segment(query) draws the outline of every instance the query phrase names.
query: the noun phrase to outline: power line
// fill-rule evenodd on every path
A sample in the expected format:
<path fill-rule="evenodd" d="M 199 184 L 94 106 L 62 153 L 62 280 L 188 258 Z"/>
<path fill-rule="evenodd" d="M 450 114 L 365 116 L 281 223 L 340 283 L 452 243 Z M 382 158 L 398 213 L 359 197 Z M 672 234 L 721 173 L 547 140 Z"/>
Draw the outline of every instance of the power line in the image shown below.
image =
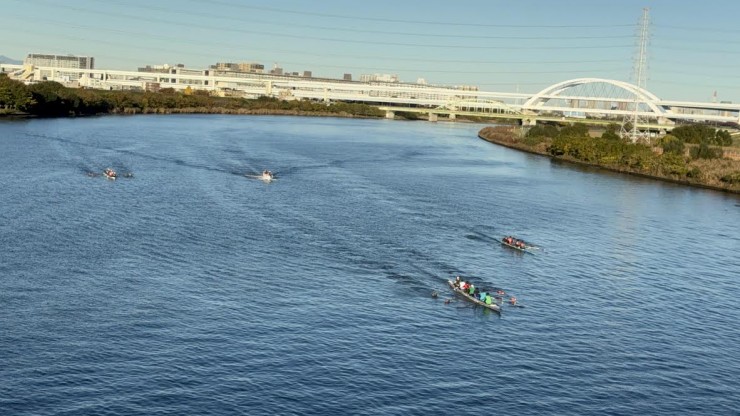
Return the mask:
<path fill-rule="evenodd" d="M 611 72 L 616 68 L 600 69 L 592 68 L 588 69 L 548 71 L 532 71 L 520 70 L 502 71 L 482 70 L 474 71 L 452 70 L 445 70 L 422 68 L 377 67 L 367 66 L 333 65 L 313 62 L 281 61 L 285 64 L 307 67 L 332 68 L 348 70 L 353 69 L 379 71 L 402 72 L 413 72 L 447 74 L 477 74 L 484 75 L 493 73 L 496 74 L 537 74 L 541 75 L 552 74 L 580 73 Z M 135 47 L 138 49 L 146 49 L 160 52 L 164 51 L 169 52 L 174 52 L 186 56 L 221 58 L 218 54 L 199 52 L 195 53 L 151 46 Z M 98 40 L 101 43 L 118 46 L 131 46 L 122 43 L 108 40 Z M 84 40 L 84 38 L 68 35 L 59 35 L 59 37 L 74 40 Z"/>
<path fill-rule="evenodd" d="M 740 30 L 723 29 L 702 27 L 688 27 L 684 26 L 662 25 L 653 25 L 656 27 L 661 28 L 665 28 L 682 31 L 697 32 L 708 33 L 706 32 L 721 33 L 731 33 L 736 34 L 740 33 Z"/>
<path fill-rule="evenodd" d="M 270 48 L 258 48 L 250 47 L 250 51 L 258 51 L 282 54 L 308 55 L 314 57 L 325 58 L 332 57 L 350 60 L 355 59 L 364 59 L 380 61 L 389 60 L 404 62 L 443 64 L 510 65 L 516 64 L 533 65 L 564 65 L 601 64 L 615 64 L 624 62 L 616 59 L 606 60 L 529 60 L 525 61 L 517 60 L 513 61 L 497 60 L 436 59 L 405 57 L 395 57 L 372 55 L 353 55 L 326 53 L 315 53 L 302 50 L 286 50 Z M 151 39 L 165 40 L 174 39 L 192 44 L 198 44 L 206 46 L 213 46 L 212 42 L 175 38 L 159 35 L 153 35 L 145 33 L 106 28 L 95 28 L 62 22 L 56 22 L 44 19 L 38 19 L 46 22 L 76 28 L 84 28 L 123 34 L 129 36 L 141 36 Z M 30 35 L 36 32 L 18 28 L 14 33 L 25 33 Z M 239 47 L 243 46 L 226 43 L 221 43 L 222 46 Z M 136 47 L 146 49 L 153 49 L 148 46 Z M 129 43 L 124 46 L 131 46 Z"/>
<path fill-rule="evenodd" d="M 590 39 L 616 39 L 633 38 L 633 35 L 608 35 L 586 36 L 582 35 L 570 36 L 501 36 L 479 35 L 469 35 L 409 32 L 402 32 L 382 30 L 370 30 L 358 28 L 335 27 L 303 24 L 293 22 L 289 23 L 291 28 L 301 28 L 343 32 L 383 35 L 410 36 L 437 38 L 473 39 L 490 40 L 567 40 Z M 272 26 L 280 26 L 285 23 L 267 20 L 246 19 L 229 15 L 218 15 L 210 13 L 198 12 L 198 16 L 242 23 L 248 23 Z M 149 5 L 145 7 L 131 5 L 126 7 L 131 7 L 148 11 L 156 10 L 172 14 L 192 15 L 191 13 L 183 10 L 173 10 L 166 8 Z"/>
<path fill-rule="evenodd" d="M 516 61 L 464 60 L 438 59 L 403 57 L 396 57 L 365 55 L 350 55 L 342 54 L 320 53 L 320 57 L 336 57 L 346 59 L 392 60 L 410 62 L 425 62 L 438 64 L 442 63 L 453 64 L 535 64 L 539 65 L 586 64 L 598 63 L 605 64 L 621 63 L 621 60 L 540 60 Z M 75 28 L 122 34 L 128 36 L 135 36 L 144 37 L 148 40 L 154 39 L 163 40 L 174 40 L 180 42 L 185 42 L 190 45 L 199 44 L 211 47 L 214 43 L 206 41 L 160 35 L 110 28 L 104 28 L 57 21 L 50 19 L 37 18 L 36 20 L 49 24 Z M 275 53 L 285 53 L 315 56 L 318 54 L 302 50 L 283 50 L 271 48 L 257 48 L 251 47 L 250 50 L 254 50 Z M 244 46 L 219 41 L 220 46 L 239 48 Z M 19 33 L 35 34 L 35 31 L 28 31 L 25 27 L 13 31 Z M 148 49 L 144 45 L 142 49 Z"/>
<path fill-rule="evenodd" d="M 243 9 L 267 11 L 276 13 L 333 18 L 351 20 L 383 22 L 390 23 L 435 25 L 454 26 L 483 27 L 514 28 L 597 28 L 620 27 L 634 27 L 634 24 L 594 25 L 519 25 L 485 24 L 465 22 L 431 21 L 379 18 L 363 16 L 354 16 L 335 14 L 299 11 L 259 6 L 251 6 L 214 0 L 186 0 L 191 2 L 195 2 L 199 4 L 207 3 Z"/>
<path fill-rule="evenodd" d="M 228 27 L 218 27 L 207 25 L 188 23 L 187 24 L 169 20 L 130 15 L 123 13 L 116 13 L 115 17 L 121 17 L 134 20 L 145 21 L 153 23 L 162 23 L 181 27 L 205 29 L 211 31 L 233 32 L 243 34 L 306 40 L 313 40 L 338 43 L 389 46 L 394 46 L 420 48 L 446 48 L 480 50 L 553 50 L 600 49 L 609 49 L 630 48 L 632 45 L 604 45 L 570 46 L 557 45 L 553 46 L 523 46 L 519 45 L 505 46 L 453 45 L 448 45 L 417 43 L 390 42 L 330 38 L 304 35 L 294 35 L 285 33 L 248 30 Z M 102 12 L 65 5 L 54 4 L 49 6 L 60 8 L 101 15 L 110 16 L 110 12 Z"/>
<path fill-rule="evenodd" d="M 694 48 L 687 48 L 667 46 L 656 46 L 657 49 L 665 50 L 684 51 L 698 53 L 704 53 L 727 54 L 740 54 L 740 50 L 722 50 L 716 49 Z"/>
<path fill-rule="evenodd" d="M 453 70 L 440 70 L 419 68 L 377 67 L 358 66 L 332 65 L 316 63 L 281 61 L 283 64 L 300 65 L 315 67 L 354 69 L 397 72 L 395 71 L 412 72 L 437 73 L 462 74 L 489 74 L 493 75 L 498 74 L 552 74 L 583 73 L 610 72 L 624 69 L 626 68 L 617 68 L 611 67 L 607 69 L 584 69 L 580 68 L 576 70 L 542 71 L 525 71 L 519 70 L 501 71 L 481 70 L 475 71 Z"/>

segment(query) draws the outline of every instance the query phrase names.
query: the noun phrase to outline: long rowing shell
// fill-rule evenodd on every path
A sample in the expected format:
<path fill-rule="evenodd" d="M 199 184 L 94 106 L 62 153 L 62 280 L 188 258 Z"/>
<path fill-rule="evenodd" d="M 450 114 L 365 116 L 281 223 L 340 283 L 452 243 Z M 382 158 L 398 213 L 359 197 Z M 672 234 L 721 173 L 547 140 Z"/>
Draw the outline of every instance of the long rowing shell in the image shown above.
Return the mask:
<path fill-rule="evenodd" d="M 487 304 L 466 293 L 462 290 L 454 285 L 454 281 L 448 280 L 448 283 L 455 293 L 465 298 L 469 301 L 486 308 L 494 311 L 501 314 L 501 307 L 496 304 Z"/>

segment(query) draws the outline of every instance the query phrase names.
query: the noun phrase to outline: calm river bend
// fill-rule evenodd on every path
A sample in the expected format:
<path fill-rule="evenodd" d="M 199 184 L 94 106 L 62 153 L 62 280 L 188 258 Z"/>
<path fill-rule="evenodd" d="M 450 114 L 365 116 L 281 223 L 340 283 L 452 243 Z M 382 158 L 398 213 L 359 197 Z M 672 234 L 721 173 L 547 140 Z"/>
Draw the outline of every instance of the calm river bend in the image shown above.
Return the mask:
<path fill-rule="evenodd" d="M 183 115 L 0 121 L 0 415 L 339 415 L 738 414 L 740 410 L 740 255 L 740 198 L 733 195 L 571 166 L 490 144 L 476 137 L 482 125 L 323 118 Z M 501 316 L 453 298 L 445 283 L 457 275 L 517 297 L 522 307 L 505 306 Z M 533 255 L 516 252 L 497 243 L 509 233 L 541 246 Z M 107 166 L 135 176 L 111 181 L 97 175 Z M 249 177 L 269 168 L 278 176 L 271 184 Z"/>

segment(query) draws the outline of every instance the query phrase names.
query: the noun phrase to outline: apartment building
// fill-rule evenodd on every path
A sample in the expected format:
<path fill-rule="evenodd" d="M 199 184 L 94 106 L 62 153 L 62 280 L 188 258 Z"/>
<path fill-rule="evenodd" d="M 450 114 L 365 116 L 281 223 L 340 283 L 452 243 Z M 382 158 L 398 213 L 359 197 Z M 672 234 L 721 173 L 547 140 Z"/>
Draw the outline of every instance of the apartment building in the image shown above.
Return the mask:
<path fill-rule="evenodd" d="M 94 69 L 94 58 L 85 56 L 63 55 L 39 54 L 29 54 L 26 58 L 24 62 L 25 65 L 32 65 L 38 67 L 49 67 L 75 69 Z"/>

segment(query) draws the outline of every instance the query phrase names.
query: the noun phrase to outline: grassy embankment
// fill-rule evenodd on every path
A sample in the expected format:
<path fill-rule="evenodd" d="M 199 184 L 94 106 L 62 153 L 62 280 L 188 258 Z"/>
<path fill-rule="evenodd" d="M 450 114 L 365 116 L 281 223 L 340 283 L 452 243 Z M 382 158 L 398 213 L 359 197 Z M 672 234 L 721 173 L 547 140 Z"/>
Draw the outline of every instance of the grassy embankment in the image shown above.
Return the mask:
<path fill-rule="evenodd" d="M 587 127 L 580 125 L 560 127 L 549 126 L 534 128 L 522 136 L 515 127 L 486 127 L 479 132 L 479 137 L 490 142 L 520 150 L 550 157 L 555 159 L 604 168 L 614 171 L 632 174 L 695 186 L 740 193 L 740 148 L 733 145 L 733 140 L 727 132 L 704 126 L 684 126 L 676 128 L 672 133 L 658 140 L 653 144 L 629 143 L 619 138 L 612 126 L 600 137 L 589 137 Z"/>

